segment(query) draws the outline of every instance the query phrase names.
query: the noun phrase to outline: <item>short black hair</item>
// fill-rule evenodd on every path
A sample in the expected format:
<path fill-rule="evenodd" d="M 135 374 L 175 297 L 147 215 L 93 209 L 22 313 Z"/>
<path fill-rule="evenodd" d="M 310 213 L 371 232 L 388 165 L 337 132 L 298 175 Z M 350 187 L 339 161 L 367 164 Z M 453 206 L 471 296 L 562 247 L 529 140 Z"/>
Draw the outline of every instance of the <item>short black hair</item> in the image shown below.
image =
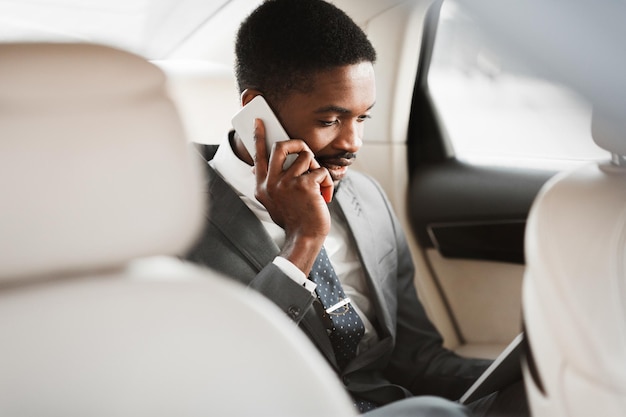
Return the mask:
<path fill-rule="evenodd" d="M 376 52 L 362 29 L 344 12 L 328 2 L 321 0 L 267 0 L 249 15 L 242 23 L 237 34 L 235 49 L 236 55 L 235 72 L 240 93 L 247 88 L 258 89 L 269 98 L 279 99 L 291 91 L 308 92 L 312 86 L 311 78 L 314 74 L 340 66 L 369 62 L 374 63 L 376 59 Z"/>

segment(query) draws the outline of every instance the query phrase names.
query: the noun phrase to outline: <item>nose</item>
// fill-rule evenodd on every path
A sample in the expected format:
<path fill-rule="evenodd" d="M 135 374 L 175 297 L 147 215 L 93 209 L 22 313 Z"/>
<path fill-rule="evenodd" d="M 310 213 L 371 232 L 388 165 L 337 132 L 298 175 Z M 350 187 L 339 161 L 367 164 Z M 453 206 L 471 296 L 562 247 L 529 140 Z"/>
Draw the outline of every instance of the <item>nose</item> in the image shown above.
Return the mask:
<path fill-rule="evenodd" d="M 335 146 L 345 152 L 357 153 L 361 147 L 363 143 L 362 139 L 363 135 L 363 123 L 356 119 L 344 124 Z"/>

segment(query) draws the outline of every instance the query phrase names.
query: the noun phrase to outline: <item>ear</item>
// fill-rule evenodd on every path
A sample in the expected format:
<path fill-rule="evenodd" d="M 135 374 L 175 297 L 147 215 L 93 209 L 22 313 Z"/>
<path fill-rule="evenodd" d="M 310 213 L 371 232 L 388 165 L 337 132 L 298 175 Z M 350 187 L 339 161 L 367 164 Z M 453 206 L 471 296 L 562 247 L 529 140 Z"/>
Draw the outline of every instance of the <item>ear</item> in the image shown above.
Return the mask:
<path fill-rule="evenodd" d="M 243 107 L 255 97 L 259 95 L 263 95 L 260 90 L 252 89 L 246 89 L 241 93 L 240 98 L 242 108 Z"/>

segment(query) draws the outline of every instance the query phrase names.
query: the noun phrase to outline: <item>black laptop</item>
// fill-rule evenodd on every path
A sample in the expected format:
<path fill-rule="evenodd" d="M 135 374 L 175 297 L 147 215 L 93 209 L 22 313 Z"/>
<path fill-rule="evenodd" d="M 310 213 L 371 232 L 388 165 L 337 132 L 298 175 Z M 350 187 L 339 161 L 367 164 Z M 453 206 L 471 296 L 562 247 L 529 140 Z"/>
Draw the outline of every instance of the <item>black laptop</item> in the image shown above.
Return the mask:
<path fill-rule="evenodd" d="M 524 336 L 522 332 L 514 338 L 514 339 L 464 394 L 458 401 L 462 404 L 468 404 L 476 400 L 494 392 L 500 390 L 517 381 L 521 380 L 522 376 L 521 365 L 522 344 Z"/>

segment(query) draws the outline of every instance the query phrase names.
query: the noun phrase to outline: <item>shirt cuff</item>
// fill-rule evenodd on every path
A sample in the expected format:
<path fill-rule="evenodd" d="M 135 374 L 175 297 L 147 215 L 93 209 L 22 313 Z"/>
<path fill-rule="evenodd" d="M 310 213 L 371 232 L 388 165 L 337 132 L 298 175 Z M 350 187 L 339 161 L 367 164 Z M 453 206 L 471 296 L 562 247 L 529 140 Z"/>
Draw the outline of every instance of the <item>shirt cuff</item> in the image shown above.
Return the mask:
<path fill-rule="evenodd" d="M 276 256 L 272 263 L 277 266 L 284 273 L 290 278 L 303 287 L 308 290 L 313 294 L 317 285 L 313 281 L 309 280 L 303 272 L 287 259 L 280 256 Z"/>

